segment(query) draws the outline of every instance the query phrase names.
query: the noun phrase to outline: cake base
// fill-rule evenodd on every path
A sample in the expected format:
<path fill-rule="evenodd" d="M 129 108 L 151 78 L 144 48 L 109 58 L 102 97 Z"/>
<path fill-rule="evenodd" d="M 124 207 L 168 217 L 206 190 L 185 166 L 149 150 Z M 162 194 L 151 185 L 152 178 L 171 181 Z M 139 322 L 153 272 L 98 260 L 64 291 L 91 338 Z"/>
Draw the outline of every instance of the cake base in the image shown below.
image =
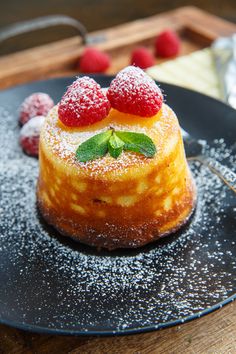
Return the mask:
<path fill-rule="evenodd" d="M 190 209 L 186 210 L 178 216 L 179 223 L 175 222 L 175 226 L 163 232 L 158 231 L 159 221 L 157 220 L 150 222 L 141 222 L 132 227 L 125 228 L 112 224 L 106 223 L 104 229 L 101 233 L 96 229 L 88 225 L 86 229 L 77 225 L 77 227 L 63 218 L 58 218 L 58 215 L 53 215 L 52 210 L 47 208 L 40 202 L 40 198 L 37 198 L 37 205 L 39 212 L 45 221 L 64 237 L 69 237 L 76 241 L 96 248 L 99 250 L 104 248 L 111 251 L 116 249 L 135 248 L 141 247 L 170 235 L 176 232 L 187 224 L 190 220 L 196 208 L 197 201 L 195 184 L 193 187 L 193 197 Z M 64 223 L 65 227 L 62 227 Z"/>

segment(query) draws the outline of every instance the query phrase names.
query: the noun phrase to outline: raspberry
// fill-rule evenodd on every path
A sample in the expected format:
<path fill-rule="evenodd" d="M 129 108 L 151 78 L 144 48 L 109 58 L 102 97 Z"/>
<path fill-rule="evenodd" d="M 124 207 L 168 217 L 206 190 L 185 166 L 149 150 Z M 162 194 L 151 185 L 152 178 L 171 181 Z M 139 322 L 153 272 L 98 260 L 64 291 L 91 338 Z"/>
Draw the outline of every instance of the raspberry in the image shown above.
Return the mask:
<path fill-rule="evenodd" d="M 100 85 L 91 78 L 85 76 L 80 78 L 73 82 L 71 86 L 69 86 L 66 92 L 60 101 L 58 110 L 59 118 L 64 125 L 72 127 L 76 127 L 85 126 L 96 123 L 104 118 L 108 115 L 110 108 L 110 104 Z"/>
<path fill-rule="evenodd" d="M 24 125 L 27 121 L 33 117 L 42 115 L 46 116 L 50 109 L 54 106 L 54 102 L 48 94 L 39 92 L 40 93 L 34 93 L 29 96 L 24 100 L 19 109 L 19 119 L 21 124 Z"/>
<path fill-rule="evenodd" d="M 153 55 L 147 48 L 143 47 L 136 47 L 138 48 L 134 49 L 131 55 L 131 64 L 132 64 L 139 67 L 143 69 L 145 69 L 155 64 L 155 59 Z"/>
<path fill-rule="evenodd" d="M 156 37 L 155 43 L 156 55 L 162 57 L 166 58 L 175 56 L 179 53 L 180 49 L 180 40 L 177 34 L 171 30 L 165 30 Z"/>
<path fill-rule="evenodd" d="M 109 67 L 111 63 L 111 60 L 109 55 L 101 51 L 96 48 L 91 47 L 87 47 L 84 51 L 80 59 L 79 68 L 81 72 L 88 73 L 102 73 L 106 71 Z"/>
<path fill-rule="evenodd" d="M 38 156 L 39 142 L 40 131 L 45 120 L 45 116 L 37 116 L 32 118 L 21 128 L 20 135 L 20 144 L 22 148 L 28 155 L 33 156 Z"/>
<path fill-rule="evenodd" d="M 149 117 L 154 115 L 160 110 L 163 101 L 163 97 L 160 89 L 155 83 L 144 71 L 137 67 L 132 66 L 128 66 L 117 74 L 115 78 L 111 83 L 109 90 L 108 88 L 107 96 L 110 101 L 112 107 L 122 112 L 140 116 L 145 117 Z"/>

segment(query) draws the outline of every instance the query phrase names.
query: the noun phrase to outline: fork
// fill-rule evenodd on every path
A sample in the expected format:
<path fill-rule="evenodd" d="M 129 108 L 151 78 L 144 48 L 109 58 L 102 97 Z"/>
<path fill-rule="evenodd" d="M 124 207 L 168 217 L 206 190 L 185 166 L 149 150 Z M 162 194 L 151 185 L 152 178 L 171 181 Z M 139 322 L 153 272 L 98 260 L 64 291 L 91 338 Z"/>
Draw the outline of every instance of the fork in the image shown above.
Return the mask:
<path fill-rule="evenodd" d="M 214 159 L 203 154 L 203 145 L 201 142 L 194 138 L 186 131 L 181 127 L 181 130 L 183 138 L 186 155 L 188 161 L 197 161 L 206 166 L 224 182 L 230 189 L 236 193 L 236 174 L 226 166 L 222 164 L 218 161 Z"/>

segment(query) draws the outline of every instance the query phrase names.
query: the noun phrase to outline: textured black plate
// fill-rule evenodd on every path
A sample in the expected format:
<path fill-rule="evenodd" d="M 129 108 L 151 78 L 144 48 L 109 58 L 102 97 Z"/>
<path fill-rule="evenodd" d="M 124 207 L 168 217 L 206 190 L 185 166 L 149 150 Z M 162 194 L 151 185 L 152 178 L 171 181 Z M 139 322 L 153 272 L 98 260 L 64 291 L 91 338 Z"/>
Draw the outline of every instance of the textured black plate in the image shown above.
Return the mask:
<path fill-rule="evenodd" d="M 28 94 L 37 91 L 48 92 L 57 102 L 72 78 L 65 78 L 38 82 L 14 88 L 0 93 L 0 282 L 0 321 L 6 324 L 33 331 L 64 334 L 121 334 L 148 331 L 173 325 L 196 318 L 224 305 L 235 298 L 236 278 L 236 199 L 232 192 L 223 186 L 217 177 L 212 175 L 206 168 L 191 165 L 198 188 L 198 205 L 196 211 L 189 224 L 178 233 L 167 238 L 162 241 L 137 250 L 128 250 L 110 253 L 97 251 L 59 236 L 54 229 L 48 228 L 38 216 L 35 204 L 35 187 L 38 171 L 38 163 L 36 159 L 25 156 L 18 145 L 19 128 L 17 124 L 17 107 Z M 223 140 L 219 140 L 214 143 L 214 148 L 205 150 L 235 167 L 235 159 L 226 151 L 234 141 L 236 134 L 236 112 L 224 104 L 203 95 L 171 85 L 161 84 L 168 102 L 176 112 L 184 128 L 196 137 L 212 141 L 216 138 L 224 138 L 225 144 L 222 149 Z M 97 75 L 98 81 L 104 86 L 108 85 L 111 78 Z"/>

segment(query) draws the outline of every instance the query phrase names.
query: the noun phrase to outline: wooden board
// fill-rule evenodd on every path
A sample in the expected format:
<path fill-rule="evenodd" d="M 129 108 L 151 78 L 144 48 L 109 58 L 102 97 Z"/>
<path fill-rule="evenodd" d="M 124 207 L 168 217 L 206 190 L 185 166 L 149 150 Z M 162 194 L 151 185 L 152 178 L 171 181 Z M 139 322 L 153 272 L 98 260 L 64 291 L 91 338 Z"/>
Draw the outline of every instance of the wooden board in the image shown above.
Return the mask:
<path fill-rule="evenodd" d="M 145 45 L 149 47 L 153 47 L 154 38 L 158 32 L 166 28 L 172 28 L 180 33 L 182 41 L 182 48 L 181 55 L 186 54 L 210 45 L 212 41 L 221 35 L 228 35 L 236 31 L 236 25 L 223 20 L 192 7 L 186 7 L 144 19 L 121 25 L 108 29 L 95 32 L 89 34 L 89 40 L 96 43 L 97 47 L 110 53 L 112 57 L 112 66 L 107 73 L 114 73 L 130 63 L 130 55 L 132 48 L 138 45 Z M 64 40 L 5 56 L 0 57 L 0 88 L 5 88 L 17 84 L 45 78 L 66 75 L 75 75 L 79 72 L 74 68 L 83 49 L 79 36 Z"/>
<path fill-rule="evenodd" d="M 73 354 L 84 353 L 159 353 L 168 354 L 191 353 L 218 354 L 227 353 L 232 354 L 236 353 L 236 301 L 211 314 L 183 325 L 155 332 L 121 337 L 77 337 L 42 335 L 29 333 L 2 325 L 0 325 L 0 353 L 41 353 L 60 354 L 69 353 Z M 114 73 L 119 69 L 129 63 L 130 50 L 138 44 L 152 45 L 155 36 L 157 32 L 167 27 L 175 28 L 180 34 L 182 39 L 182 54 L 186 54 L 207 46 L 216 38 L 221 35 L 228 35 L 236 31 L 236 25 L 230 23 L 192 7 L 186 7 L 166 13 L 101 31 L 89 34 L 91 38 L 106 38 L 106 41 L 100 42 L 99 47 L 110 52 L 113 58 L 113 65 L 109 72 Z M 75 74 L 74 65 L 83 49 L 78 38 L 72 38 L 0 58 L 0 88 L 8 87 L 21 83 L 41 78 Z"/>

